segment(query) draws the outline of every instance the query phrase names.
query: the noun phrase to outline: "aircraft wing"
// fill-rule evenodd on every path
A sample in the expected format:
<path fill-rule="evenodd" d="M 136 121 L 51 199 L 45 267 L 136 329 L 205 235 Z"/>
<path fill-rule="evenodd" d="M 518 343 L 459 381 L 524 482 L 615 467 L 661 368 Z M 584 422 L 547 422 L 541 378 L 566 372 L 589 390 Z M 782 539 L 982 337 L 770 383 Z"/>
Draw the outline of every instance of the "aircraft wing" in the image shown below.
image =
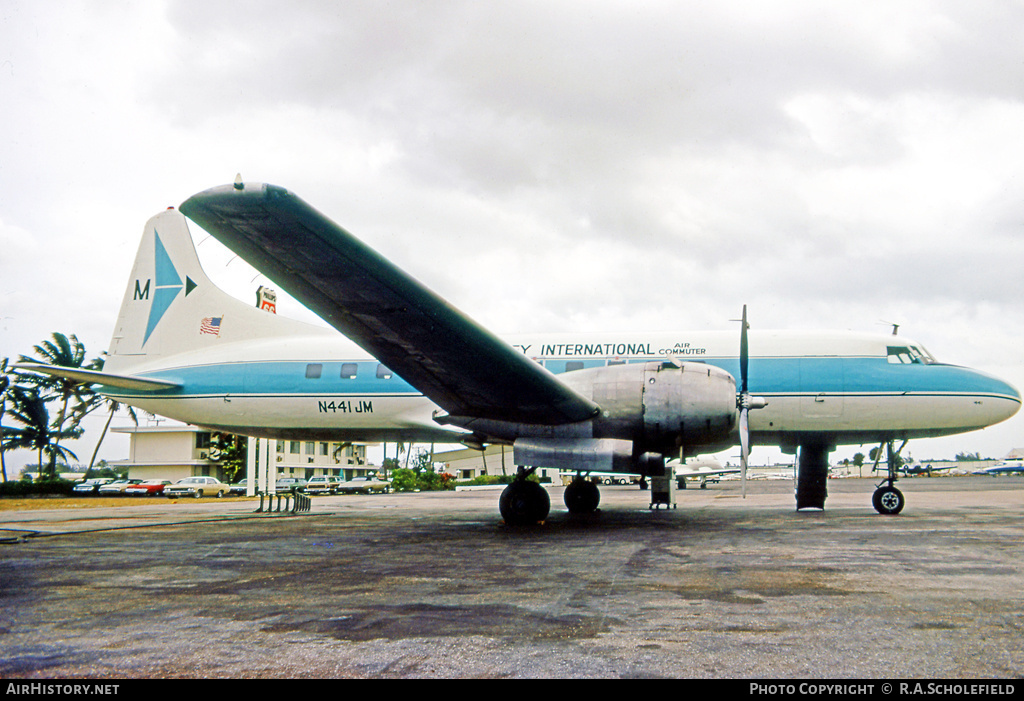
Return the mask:
<path fill-rule="evenodd" d="M 237 183 L 204 191 L 188 199 L 178 209 L 297 299 L 406 380 L 451 415 L 537 424 L 555 425 L 586 420 L 600 411 L 597 405 L 560 382 L 555 376 L 477 324 L 288 190 L 270 185 Z"/>

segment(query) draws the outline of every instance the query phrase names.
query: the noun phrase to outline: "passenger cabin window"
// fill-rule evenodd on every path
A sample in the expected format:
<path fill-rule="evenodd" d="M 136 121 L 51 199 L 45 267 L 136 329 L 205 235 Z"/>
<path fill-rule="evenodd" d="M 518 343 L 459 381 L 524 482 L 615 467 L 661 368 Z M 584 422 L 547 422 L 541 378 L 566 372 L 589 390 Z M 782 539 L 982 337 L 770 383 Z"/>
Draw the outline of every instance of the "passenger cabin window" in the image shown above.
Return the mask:
<path fill-rule="evenodd" d="M 389 379 L 392 377 L 392 373 L 384 364 L 380 364 L 377 366 L 376 377 L 379 379 Z"/>
<path fill-rule="evenodd" d="M 321 377 L 323 368 L 322 364 L 316 363 L 310 363 L 312 364 L 307 364 L 306 368 L 305 377 L 308 379 L 318 379 Z"/>
<path fill-rule="evenodd" d="M 343 363 L 341 369 L 340 375 L 342 379 L 355 379 L 357 375 L 357 371 L 358 367 L 357 363 Z"/>

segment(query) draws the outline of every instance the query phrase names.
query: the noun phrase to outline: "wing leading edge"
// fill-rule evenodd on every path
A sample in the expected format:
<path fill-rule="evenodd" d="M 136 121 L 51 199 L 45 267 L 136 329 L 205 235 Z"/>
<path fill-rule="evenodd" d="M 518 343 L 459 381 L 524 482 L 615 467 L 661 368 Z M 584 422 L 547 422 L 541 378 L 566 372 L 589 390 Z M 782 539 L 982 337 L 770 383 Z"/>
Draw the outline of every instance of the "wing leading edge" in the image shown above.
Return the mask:
<path fill-rule="evenodd" d="M 554 425 L 585 420 L 599 412 L 598 406 L 561 383 L 554 375 L 506 344 L 289 191 L 269 184 L 247 184 L 216 187 L 193 196 L 179 206 L 182 212 L 322 318 L 405 379 L 451 415 L 534 424 Z"/>

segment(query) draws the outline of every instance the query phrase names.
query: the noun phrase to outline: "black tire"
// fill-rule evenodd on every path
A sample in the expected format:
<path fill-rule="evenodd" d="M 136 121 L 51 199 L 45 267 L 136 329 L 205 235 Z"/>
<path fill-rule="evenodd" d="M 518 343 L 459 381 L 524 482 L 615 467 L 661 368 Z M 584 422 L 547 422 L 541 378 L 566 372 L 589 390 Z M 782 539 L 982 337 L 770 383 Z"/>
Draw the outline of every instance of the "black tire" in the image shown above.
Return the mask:
<path fill-rule="evenodd" d="M 572 481 L 565 489 L 563 499 L 570 513 L 575 514 L 589 514 L 596 511 L 600 502 L 600 489 L 590 481 L 577 479 Z"/>
<path fill-rule="evenodd" d="M 546 490 L 537 483 L 529 480 L 518 480 L 506 486 L 499 499 L 499 511 L 506 524 L 513 526 L 533 525 L 544 522 L 550 510 L 550 499 Z"/>
<path fill-rule="evenodd" d="M 198 489 L 195 493 L 195 498 L 199 499 L 203 497 L 203 491 Z"/>
<path fill-rule="evenodd" d="M 872 498 L 872 504 L 877 512 L 884 515 L 895 515 L 900 513 L 905 505 L 905 499 L 902 493 L 897 488 L 890 486 L 884 486 L 875 491 Z"/>

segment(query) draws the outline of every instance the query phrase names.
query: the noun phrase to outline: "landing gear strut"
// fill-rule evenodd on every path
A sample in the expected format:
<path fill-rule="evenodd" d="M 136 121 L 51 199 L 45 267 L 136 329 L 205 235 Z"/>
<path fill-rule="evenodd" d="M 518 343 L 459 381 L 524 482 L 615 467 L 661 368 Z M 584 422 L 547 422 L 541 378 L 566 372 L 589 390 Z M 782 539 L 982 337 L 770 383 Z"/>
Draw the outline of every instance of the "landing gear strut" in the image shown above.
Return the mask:
<path fill-rule="evenodd" d="M 516 479 L 504 489 L 499 499 L 499 510 L 504 521 L 511 526 L 533 525 L 544 522 L 550 510 L 550 499 L 546 490 L 539 483 L 526 479 L 537 469 L 520 467 Z"/>
<path fill-rule="evenodd" d="M 828 456 L 830 449 L 829 445 L 812 443 L 799 446 L 797 485 L 796 492 L 797 510 L 808 508 L 824 509 L 827 493 L 828 463 Z"/>
<path fill-rule="evenodd" d="M 898 450 L 893 451 L 893 441 L 888 441 L 886 445 L 888 474 L 886 481 L 879 485 L 872 497 L 872 505 L 878 513 L 885 515 L 895 515 L 900 513 L 905 504 L 904 496 L 895 486 L 898 476 L 896 465 L 896 458 L 906 444 L 905 440 Z"/>

